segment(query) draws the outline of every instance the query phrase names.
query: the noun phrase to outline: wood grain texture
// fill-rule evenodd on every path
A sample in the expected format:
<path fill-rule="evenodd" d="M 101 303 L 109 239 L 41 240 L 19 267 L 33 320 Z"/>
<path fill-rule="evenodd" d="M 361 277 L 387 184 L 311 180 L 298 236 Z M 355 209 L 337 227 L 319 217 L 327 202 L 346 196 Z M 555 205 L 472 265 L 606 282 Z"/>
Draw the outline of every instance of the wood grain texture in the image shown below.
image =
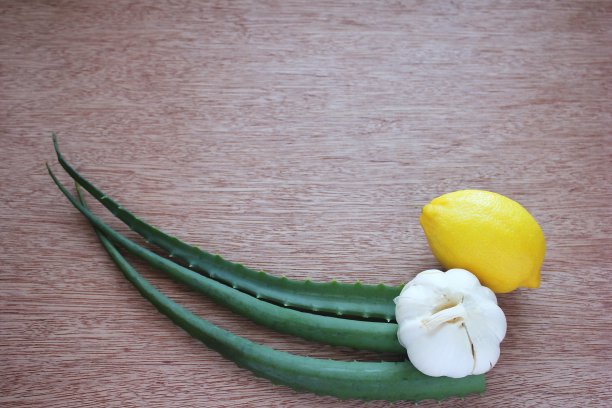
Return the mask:
<path fill-rule="evenodd" d="M 348 402 L 296 392 L 254 377 L 197 343 L 152 309 L 119 274 L 82 218 L 64 201 L 45 172 L 44 161 L 54 161 L 49 133 L 57 130 L 66 155 L 85 175 L 145 219 L 190 242 L 274 274 L 330 280 L 401 283 L 425 268 L 437 267 L 418 224 L 420 208 L 437 195 L 462 188 L 483 188 L 511 196 L 531 211 L 542 226 L 548 242 L 540 290 L 521 290 L 498 297 L 510 325 L 498 365 L 489 373 L 487 394 L 439 404 L 451 407 L 608 407 L 612 396 L 611 310 L 612 218 L 612 4 L 608 1 L 353 2 L 273 1 L 260 2 L 126 1 L 82 1 L 3 1 L 0 5 L 0 192 L 0 405 L 8 407 L 150 407 L 187 406 L 380 407 L 388 404 Z M 255 326 L 175 284 L 136 262 L 140 269 L 169 294 L 217 324 L 279 349 L 321 357 L 374 359 L 378 356 L 316 345 Z"/>

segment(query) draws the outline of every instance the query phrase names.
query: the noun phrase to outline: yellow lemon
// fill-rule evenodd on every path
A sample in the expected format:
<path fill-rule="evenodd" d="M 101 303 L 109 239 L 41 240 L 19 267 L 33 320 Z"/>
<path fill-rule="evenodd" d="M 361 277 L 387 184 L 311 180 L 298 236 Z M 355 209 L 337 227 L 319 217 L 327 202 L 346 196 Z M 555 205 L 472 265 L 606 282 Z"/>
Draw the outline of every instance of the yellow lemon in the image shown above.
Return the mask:
<path fill-rule="evenodd" d="M 500 194 L 479 190 L 462 190 L 443 195 L 433 200 L 423 208 L 420 221 L 430 246 L 436 258 L 446 269 L 457 268 L 466 269 L 476 275 L 483 284 L 498 293 L 509 292 L 519 287 L 538 288 L 540 283 L 540 269 L 545 255 L 545 238 L 539 225 L 526 209 L 516 202 Z"/>

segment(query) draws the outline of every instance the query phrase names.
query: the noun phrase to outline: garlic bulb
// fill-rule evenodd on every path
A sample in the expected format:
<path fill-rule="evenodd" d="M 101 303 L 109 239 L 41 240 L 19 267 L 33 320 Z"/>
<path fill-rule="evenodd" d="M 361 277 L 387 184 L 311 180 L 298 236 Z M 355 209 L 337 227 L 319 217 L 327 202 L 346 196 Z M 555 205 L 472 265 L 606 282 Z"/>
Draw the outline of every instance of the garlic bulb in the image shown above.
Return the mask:
<path fill-rule="evenodd" d="M 401 293 L 395 300 L 399 342 L 406 348 L 409 359 L 416 368 L 427 375 L 460 378 L 468 375 L 485 373 L 495 365 L 500 355 L 500 344 L 506 334 L 506 321 L 504 313 L 497 304 L 496 296 L 489 288 L 481 286 L 475 275 L 463 269 L 452 269 L 446 272 L 435 270 L 427 270 L 420 273 L 402 289 Z"/>

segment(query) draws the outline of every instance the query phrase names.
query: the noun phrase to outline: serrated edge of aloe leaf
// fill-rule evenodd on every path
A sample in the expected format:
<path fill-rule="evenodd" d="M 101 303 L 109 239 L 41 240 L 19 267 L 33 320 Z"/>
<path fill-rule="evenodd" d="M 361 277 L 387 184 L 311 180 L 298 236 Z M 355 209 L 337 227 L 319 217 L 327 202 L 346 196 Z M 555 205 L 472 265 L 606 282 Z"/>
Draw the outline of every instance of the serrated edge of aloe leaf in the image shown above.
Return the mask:
<path fill-rule="evenodd" d="M 343 315 L 386 320 L 390 321 L 394 319 L 395 306 L 393 300 L 401 290 L 401 286 L 374 285 L 359 283 L 350 284 L 335 282 L 318 282 L 289 279 L 253 270 L 242 265 L 225 260 L 219 255 L 214 255 L 171 236 L 142 220 L 124 208 L 78 173 L 63 157 L 59 149 L 56 134 L 52 136 L 58 161 L 68 174 L 117 217 L 147 241 L 161 248 L 173 257 L 181 260 L 198 272 L 206 274 L 212 278 L 253 295 L 281 305 L 289 305 L 295 308 Z"/>
<path fill-rule="evenodd" d="M 284 385 L 299 391 L 306 391 L 321 395 L 328 395 L 343 399 L 354 399 L 396 401 L 401 400 L 421 401 L 428 399 L 441 400 L 453 396 L 462 397 L 472 393 L 482 393 L 486 388 L 484 375 L 453 379 L 446 377 L 429 377 L 419 372 L 408 362 L 349 362 L 301 356 L 277 350 L 255 343 L 221 328 L 201 318 L 165 296 L 136 271 L 104 236 L 96 231 L 106 251 L 128 280 L 155 308 L 192 336 L 240 367 L 248 370 L 259 377 L 265 378 L 276 384 Z"/>
<path fill-rule="evenodd" d="M 89 210 L 78 184 L 75 182 L 78 200 L 70 194 L 49 168 L 49 173 L 59 189 L 86 219 L 108 239 L 124 248 L 129 252 L 143 260 L 156 269 L 161 270 L 172 278 L 209 297 L 217 303 L 259 324 L 280 332 L 327 344 L 381 352 L 389 352 L 405 354 L 405 350 L 399 343 L 397 336 L 397 324 L 344 319 L 318 315 L 286 308 L 261 300 L 206 277 L 168 260 L 137 244 L 111 228 Z"/>

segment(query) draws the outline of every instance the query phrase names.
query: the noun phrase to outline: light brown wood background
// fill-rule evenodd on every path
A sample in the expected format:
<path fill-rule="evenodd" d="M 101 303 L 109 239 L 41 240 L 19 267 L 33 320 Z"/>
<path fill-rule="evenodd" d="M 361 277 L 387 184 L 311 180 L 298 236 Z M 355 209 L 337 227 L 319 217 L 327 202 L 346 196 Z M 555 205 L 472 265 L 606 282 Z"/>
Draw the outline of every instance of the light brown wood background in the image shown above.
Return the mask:
<path fill-rule="evenodd" d="M 487 394 L 442 402 L 447 407 L 609 407 L 611 396 L 612 130 L 612 6 L 611 1 L 349 2 L 275 1 L 258 2 L 182 1 L 80 1 L 3 1 L 0 5 L 0 194 L 0 405 L 4 407 L 335 406 L 387 406 L 382 401 L 369 404 L 299 393 L 252 376 L 184 334 L 143 300 L 114 267 L 81 216 L 61 196 L 44 170 L 44 161 L 54 162 L 50 132 L 57 131 L 66 156 L 87 176 L 137 214 L 177 236 L 234 260 L 291 277 L 400 284 L 424 269 L 437 266 L 418 223 L 420 208 L 435 196 L 458 189 L 482 187 L 521 201 L 541 223 L 548 242 L 541 288 L 498 296 L 509 323 L 499 363 L 488 375 Z M 219 325 L 276 348 L 310 356 L 374 359 L 379 356 L 316 345 L 258 327 L 136 263 L 143 272 L 172 296 Z M 95 210 L 109 220 L 108 214 L 96 205 Z"/>

